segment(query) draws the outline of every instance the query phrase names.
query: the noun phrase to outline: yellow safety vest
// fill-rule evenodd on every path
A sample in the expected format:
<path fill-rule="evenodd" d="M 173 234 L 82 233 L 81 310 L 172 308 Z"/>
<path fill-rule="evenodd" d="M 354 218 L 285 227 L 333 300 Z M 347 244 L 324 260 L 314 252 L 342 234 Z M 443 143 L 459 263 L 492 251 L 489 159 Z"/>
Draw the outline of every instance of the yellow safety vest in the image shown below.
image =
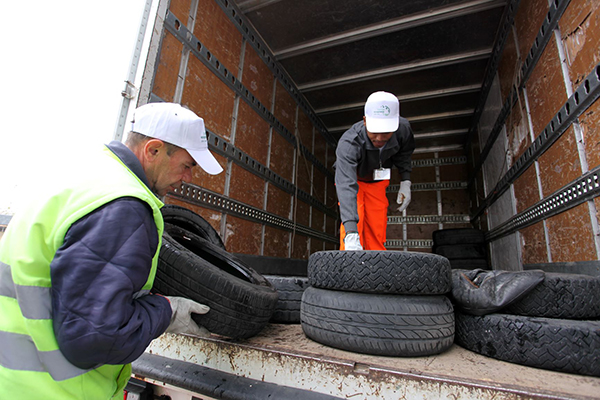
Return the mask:
<path fill-rule="evenodd" d="M 89 370 L 82 370 L 68 362 L 59 350 L 52 326 L 50 264 L 61 245 L 70 226 L 79 219 L 111 201 L 121 197 L 136 197 L 150 205 L 157 228 L 159 240 L 157 251 L 153 258 L 151 271 L 143 290 L 150 291 L 154 280 L 164 225 L 160 209 L 164 205 L 137 176 L 107 147 L 94 159 L 88 159 L 85 168 L 75 169 L 59 177 L 53 192 L 35 193 L 36 198 L 30 207 L 13 217 L 0 243 L 0 398 L 26 400 L 89 400 L 102 400 L 123 397 L 123 389 L 131 375 L 131 365 L 105 365 Z"/>

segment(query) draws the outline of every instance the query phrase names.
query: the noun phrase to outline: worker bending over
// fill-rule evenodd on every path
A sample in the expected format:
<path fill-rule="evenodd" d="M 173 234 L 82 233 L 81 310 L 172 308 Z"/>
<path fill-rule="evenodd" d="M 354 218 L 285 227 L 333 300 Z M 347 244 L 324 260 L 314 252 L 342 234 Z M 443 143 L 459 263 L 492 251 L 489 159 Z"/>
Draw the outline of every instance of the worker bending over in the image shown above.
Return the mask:
<path fill-rule="evenodd" d="M 388 202 L 386 192 L 391 176 L 391 167 L 395 166 L 399 169 L 400 179 L 400 189 L 397 197 L 398 211 L 403 212 L 411 201 L 410 185 L 411 156 L 415 148 L 414 138 L 409 122 L 399 114 L 399 102 L 396 96 L 390 93 L 379 91 L 370 95 L 365 103 L 363 120 L 356 123 L 342 135 L 336 148 L 335 181 L 342 223 L 340 230 L 340 250 L 385 250 Z"/>

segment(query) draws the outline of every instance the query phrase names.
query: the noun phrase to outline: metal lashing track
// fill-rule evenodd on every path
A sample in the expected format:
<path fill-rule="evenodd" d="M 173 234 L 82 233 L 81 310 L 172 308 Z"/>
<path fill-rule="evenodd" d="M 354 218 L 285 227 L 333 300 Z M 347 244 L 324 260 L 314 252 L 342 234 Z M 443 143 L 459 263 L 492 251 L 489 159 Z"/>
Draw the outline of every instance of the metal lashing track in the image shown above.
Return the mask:
<path fill-rule="evenodd" d="M 443 216 L 435 215 L 411 215 L 407 216 L 387 216 L 387 225 L 410 224 L 436 224 L 440 223 L 449 224 L 455 223 L 460 224 L 470 223 L 470 217 L 467 215 L 441 215 Z"/>
<path fill-rule="evenodd" d="M 523 88 L 538 61 L 546 47 L 561 17 L 571 0 L 554 0 L 550 6 L 550 8 L 534 41 L 534 43 L 521 67 L 521 75 L 519 85 L 519 89 Z M 503 127 L 506 119 L 518 99 L 517 91 L 514 85 L 509 95 L 506 99 L 504 104 L 498 116 L 484 148 L 480 155 L 480 160 L 475 167 L 469 180 L 469 187 L 472 185 L 479 171 L 484 163 Z"/>
<path fill-rule="evenodd" d="M 487 241 L 492 241 L 512 233 L 577 206 L 600 195 L 600 165 L 577 180 L 565 186 L 546 198 L 524 211 L 518 214 L 491 231 L 487 232 L 485 236 Z"/>
<path fill-rule="evenodd" d="M 512 183 L 522 174 L 554 143 L 558 140 L 561 136 L 581 114 L 587 110 L 600 96 L 600 64 L 598 64 L 571 96 L 550 122 L 529 147 L 506 173 L 482 203 L 480 207 L 472 218 L 472 222 L 476 219 L 509 188 Z"/>
<path fill-rule="evenodd" d="M 391 250 L 395 249 L 412 248 L 429 248 L 433 247 L 433 240 L 387 240 L 384 244 L 385 248 Z"/>
<path fill-rule="evenodd" d="M 209 147 L 211 150 L 231 160 L 238 165 L 278 187 L 288 193 L 294 195 L 306 203 L 318 209 L 327 215 L 335 219 L 339 218 L 338 212 L 328 208 L 323 203 L 308 193 L 296 187 L 295 185 L 274 172 L 230 143 L 224 140 L 212 132 L 207 129 L 207 136 Z"/>
<path fill-rule="evenodd" d="M 225 196 L 195 185 L 187 183 L 183 183 L 180 187 L 170 194 L 170 195 L 201 206 L 251 221 L 298 233 L 310 237 L 329 242 L 338 243 L 338 239 L 336 237 L 293 222 L 290 220 L 243 203 Z"/>
<path fill-rule="evenodd" d="M 436 158 L 430 159 L 419 159 L 411 161 L 411 165 L 414 169 L 414 167 L 432 167 L 436 166 L 449 165 L 466 164 L 467 160 L 466 156 L 457 156 L 455 157 Z"/>
<path fill-rule="evenodd" d="M 329 180 L 333 181 L 333 174 L 304 146 L 297 143 L 295 135 L 288 130 L 243 84 L 221 64 L 219 60 L 184 26 L 169 10 L 164 21 L 165 28 L 178 39 L 182 43 L 189 48 L 190 52 L 224 83 L 243 99 L 251 108 L 267 122 L 287 141 L 295 148 L 299 148 L 306 158 L 314 164 L 316 168 L 325 174 Z"/>
<path fill-rule="evenodd" d="M 467 188 L 467 182 L 454 181 L 450 182 L 444 182 L 438 183 L 434 182 L 416 183 L 411 183 L 411 191 L 424 191 L 447 190 L 463 190 Z M 389 185 L 386 191 L 388 193 L 396 193 L 399 191 L 400 185 L 396 184 L 397 185 Z"/>

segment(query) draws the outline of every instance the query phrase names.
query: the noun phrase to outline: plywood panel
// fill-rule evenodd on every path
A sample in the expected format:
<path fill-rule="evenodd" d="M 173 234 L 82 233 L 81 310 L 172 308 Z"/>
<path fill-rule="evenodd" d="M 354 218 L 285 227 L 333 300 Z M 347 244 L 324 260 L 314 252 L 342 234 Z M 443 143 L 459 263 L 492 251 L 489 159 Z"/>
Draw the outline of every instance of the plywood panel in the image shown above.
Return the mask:
<path fill-rule="evenodd" d="M 442 201 L 442 214 L 460 214 L 469 215 L 469 195 L 468 190 L 464 189 L 462 190 L 445 190 L 441 191 Z"/>
<path fill-rule="evenodd" d="M 295 201 L 295 210 L 293 210 L 293 217 L 297 223 L 308 227 L 310 223 L 310 206 L 306 203 L 302 201 Z"/>
<path fill-rule="evenodd" d="M 320 133 L 316 132 L 315 135 L 315 144 L 313 153 L 317 159 L 323 166 L 327 166 L 326 156 L 327 152 L 328 144 L 323 140 L 319 140 L 320 136 L 321 136 Z"/>
<path fill-rule="evenodd" d="M 582 174 L 577 148 L 575 135 L 572 126 L 538 159 L 539 163 L 542 191 L 544 196 L 548 196 L 560 188 L 573 180 L 577 179 Z"/>
<path fill-rule="evenodd" d="M 312 153 L 314 153 L 313 144 L 313 125 L 312 123 L 304 111 L 299 107 L 298 116 L 298 131 L 300 143 L 305 147 Z"/>
<path fill-rule="evenodd" d="M 246 220 L 229 215 L 227 215 L 225 244 L 228 252 L 235 253 L 250 254 L 255 255 L 260 254 L 261 243 L 262 225 Z"/>
<path fill-rule="evenodd" d="M 225 172 L 215 175 L 211 175 L 205 172 L 200 166 L 197 166 L 192 169 L 192 179 L 191 183 L 198 186 L 202 187 L 217 193 L 222 194 L 224 193 L 225 182 L 226 174 Z M 225 170 L 227 164 L 227 160 L 223 157 L 217 154 L 213 154 L 219 163 Z"/>
<path fill-rule="evenodd" d="M 336 236 L 339 234 L 339 228 L 340 222 L 328 216 L 326 218 L 326 231 L 329 235 Z"/>
<path fill-rule="evenodd" d="M 264 180 L 239 166 L 233 163 L 232 167 L 229 193 L 229 197 L 262 210 L 264 202 Z"/>
<path fill-rule="evenodd" d="M 311 224 L 310 227 L 315 230 L 323 232 L 325 231 L 325 224 L 324 213 L 321 211 L 313 207 L 312 210 Z"/>
<path fill-rule="evenodd" d="M 328 203 L 325 197 L 326 176 L 318 169 L 314 167 L 313 172 L 313 196 L 319 201 L 324 204 Z M 337 203 L 329 203 L 330 207 Z"/>
<path fill-rule="evenodd" d="M 295 118 L 297 105 L 291 96 L 278 80 L 277 80 L 274 114 L 275 118 L 290 132 L 293 134 L 295 130 Z"/>
<path fill-rule="evenodd" d="M 437 206 L 437 196 L 435 191 L 412 191 L 411 196 L 411 201 L 409 205 L 406 209 L 407 215 L 438 215 Z M 388 209 L 388 215 L 400 215 L 402 214 L 396 210 L 399 206 L 396 201 L 397 199 L 397 192 L 390 195 L 390 205 Z"/>
<path fill-rule="evenodd" d="M 273 213 L 287 219 L 290 219 L 291 195 L 274 186 L 270 184 L 268 189 L 267 212 Z"/>
<path fill-rule="evenodd" d="M 527 149 L 531 144 L 531 137 L 529 129 L 526 106 L 521 91 L 519 94 L 519 100 L 513 108 L 506 121 L 506 125 L 508 130 L 509 160 L 509 164 L 508 168 L 510 168 Z"/>
<path fill-rule="evenodd" d="M 596 100 L 594 104 L 583 114 L 581 115 L 579 119 L 584 139 L 586 157 L 589 169 L 592 169 L 600 165 L 600 100 Z"/>
<path fill-rule="evenodd" d="M 498 68 L 498 72 L 500 79 L 500 85 L 502 104 L 503 104 L 510 93 L 513 85 L 516 84 L 516 81 L 520 72 L 520 59 L 518 59 L 517 50 L 513 31 L 511 30 L 506 42 Z"/>
<path fill-rule="evenodd" d="M 597 259 L 593 234 L 587 202 L 574 208 L 552 217 L 547 220 L 551 253 L 553 262 L 566 262 L 589 261 Z"/>
<path fill-rule="evenodd" d="M 421 240 L 419 239 L 432 240 L 432 233 L 439 228 L 438 224 L 417 224 L 413 225 L 407 225 L 407 239 L 410 240 Z M 454 225 L 447 225 L 446 228 L 450 228 L 454 227 Z"/>
<path fill-rule="evenodd" d="M 560 63 L 559 55 L 555 40 L 550 40 L 540 59 L 536 65 L 526 85 L 528 92 L 528 100 L 531 114 L 534 136 L 537 137 L 557 113 L 567 100 L 565 85 Z"/>
<path fill-rule="evenodd" d="M 264 248 L 263 255 L 273 257 L 289 257 L 289 238 L 290 232 L 275 228 L 270 226 L 266 226 L 265 231 Z"/>
<path fill-rule="evenodd" d="M 335 185 L 331 180 L 327 179 L 327 201 L 326 203 L 328 207 L 336 209 L 339 214 L 339 209 L 337 208 L 338 204 L 337 194 L 336 192 Z"/>
<path fill-rule="evenodd" d="M 206 128 L 210 130 L 226 140 L 230 140 L 231 136 L 231 126 L 235 95 L 233 91 L 226 85 L 194 56 L 190 54 L 181 102 L 204 119 Z"/>
<path fill-rule="evenodd" d="M 544 231 L 543 222 L 538 222 L 538 223 L 520 230 L 521 239 L 522 259 L 523 264 L 546 263 L 548 262 L 547 246 Z"/>
<path fill-rule="evenodd" d="M 536 175 L 535 165 L 531 165 L 514 183 L 514 190 L 515 192 L 517 213 L 519 213 L 538 202 L 540 200 Z"/>
<path fill-rule="evenodd" d="M 403 238 L 403 225 L 401 224 L 389 224 L 387 225 L 386 234 L 386 238 L 389 239 L 395 239 L 402 240 Z"/>
<path fill-rule="evenodd" d="M 242 78 L 242 82 L 252 93 L 267 109 L 271 110 L 271 105 L 273 97 L 273 87 L 274 77 L 270 69 L 262 60 L 253 48 L 251 44 L 247 42 L 245 46 L 244 65 Z"/>
<path fill-rule="evenodd" d="M 169 7 L 170 12 L 174 14 L 183 24 L 187 24 L 189 17 L 190 12 L 191 0 L 171 0 Z"/>
<path fill-rule="evenodd" d="M 293 181 L 293 170 L 294 150 L 293 146 L 274 130 L 272 135 L 270 163 L 270 169 L 281 176 L 285 179 L 291 182 Z"/>
<path fill-rule="evenodd" d="M 233 75 L 237 75 L 241 52 L 242 38 L 241 34 L 220 7 L 216 1 L 212 0 L 199 0 L 194 31 L 194 35 L 207 49 L 212 55 L 216 57 L 223 66 L 229 70 Z"/>
<path fill-rule="evenodd" d="M 183 49 L 183 45 L 176 37 L 165 31 L 161 47 L 161 51 L 159 60 L 153 84 L 152 92 L 167 102 L 173 102 L 175 90 L 177 83 L 181 57 Z"/>
<path fill-rule="evenodd" d="M 448 165 L 440 166 L 440 179 L 442 182 L 451 181 L 468 181 L 468 175 L 467 164 L 456 164 L 454 165 Z"/>
<path fill-rule="evenodd" d="M 269 124 L 261 117 L 244 101 L 240 101 L 238 111 L 237 124 L 236 131 L 235 146 L 265 166 L 267 165 L 268 153 Z"/>
<path fill-rule="evenodd" d="M 522 60 L 525 60 L 534 43 L 534 41 L 540 29 L 549 9 L 548 2 L 547 0 L 523 0 L 520 1 L 514 23 L 516 28 L 519 47 L 519 54 Z"/>
<path fill-rule="evenodd" d="M 308 237 L 301 235 L 296 233 L 293 237 L 293 245 L 291 258 L 296 259 L 307 259 L 310 253 L 310 246 Z"/>
<path fill-rule="evenodd" d="M 311 254 L 319 251 L 323 251 L 325 248 L 325 242 L 320 240 L 314 239 L 316 238 L 311 238 L 310 245 L 310 252 Z"/>
<path fill-rule="evenodd" d="M 559 25 L 566 54 L 569 67 L 569 73 L 570 79 L 575 88 L 579 86 L 583 80 L 600 61 L 600 54 L 598 50 L 600 47 L 600 3 L 596 0 L 580 0 L 578 1 L 571 1 L 560 20 Z"/>

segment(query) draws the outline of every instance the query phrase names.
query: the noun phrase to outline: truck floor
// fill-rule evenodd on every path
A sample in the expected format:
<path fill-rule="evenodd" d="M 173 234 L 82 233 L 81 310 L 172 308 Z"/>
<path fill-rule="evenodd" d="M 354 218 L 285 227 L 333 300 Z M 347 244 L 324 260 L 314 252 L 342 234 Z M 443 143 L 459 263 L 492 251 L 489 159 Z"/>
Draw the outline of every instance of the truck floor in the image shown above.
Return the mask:
<path fill-rule="evenodd" d="M 562 373 L 512 364 L 483 356 L 454 345 L 448 351 L 434 356 L 410 358 L 371 356 L 339 350 L 316 343 L 305 336 L 300 325 L 270 324 L 258 335 L 250 339 L 235 341 L 225 338 L 214 337 L 202 339 L 178 335 L 165 334 L 151 343 L 146 352 L 200 365 L 239 376 L 351 399 L 596 399 L 600 398 L 600 378 Z"/>

